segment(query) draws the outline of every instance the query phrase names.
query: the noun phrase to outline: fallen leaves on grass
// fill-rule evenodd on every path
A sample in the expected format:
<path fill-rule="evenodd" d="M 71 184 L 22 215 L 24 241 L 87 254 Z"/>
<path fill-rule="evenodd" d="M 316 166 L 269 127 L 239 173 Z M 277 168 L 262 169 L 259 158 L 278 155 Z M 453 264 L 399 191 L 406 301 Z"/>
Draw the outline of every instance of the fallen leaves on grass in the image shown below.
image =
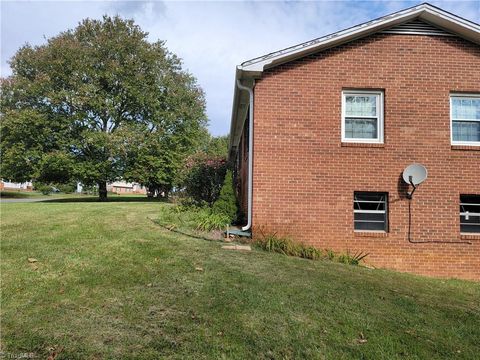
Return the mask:
<path fill-rule="evenodd" d="M 27 261 L 30 263 L 35 263 L 39 261 L 35 258 L 31 257 L 30 257 L 26 259 L 28 260 Z"/>
<path fill-rule="evenodd" d="M 361 344 L 367 343 L 367 340 L 362 332 L 359 333 L 359 338 L 357 340 L 358 343 Z"/>
<path fill-rule="evenodd" d="M 47 359 L 48 360 L 55 360 L 60 353 L 63 349 L 64 348 L 60 347 L 57 348 L 52 347 L 48 349 L 50 353 L 50 354 Z"/>

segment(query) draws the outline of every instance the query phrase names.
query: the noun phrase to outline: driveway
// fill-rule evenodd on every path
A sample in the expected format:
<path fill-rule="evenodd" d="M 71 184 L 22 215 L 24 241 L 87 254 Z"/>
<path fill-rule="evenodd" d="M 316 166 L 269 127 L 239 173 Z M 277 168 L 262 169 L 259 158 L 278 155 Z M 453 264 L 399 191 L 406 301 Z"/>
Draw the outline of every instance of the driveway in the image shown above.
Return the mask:
<path fill-rule="evenodd" d="M 8 198 L 6 199 L 0 199 L 0 203 L 21 203 L 40 202 L 45 200 L 49 200 L 46 198 L 21 198 L 17 199 L 13 198 Z"/>

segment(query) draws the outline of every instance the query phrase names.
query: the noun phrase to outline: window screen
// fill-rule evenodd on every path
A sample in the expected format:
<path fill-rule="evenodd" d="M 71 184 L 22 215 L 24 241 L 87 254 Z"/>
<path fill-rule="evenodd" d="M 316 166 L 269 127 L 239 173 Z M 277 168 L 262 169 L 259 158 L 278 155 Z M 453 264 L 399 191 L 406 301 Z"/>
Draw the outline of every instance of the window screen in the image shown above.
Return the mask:
<path fill-rule="evenodd" d="M 480 195 L 460 195 L 460 231 L 463 233 L 480 233 Z"/>
<path fill-rule="evenodd" d="M 388 193 L 368 192 L 354 192 L 354 229 L 361 231 L 387 231 L 388 221 L 387 222 L 388 204 L 387 200 L 388 198 Z"/>

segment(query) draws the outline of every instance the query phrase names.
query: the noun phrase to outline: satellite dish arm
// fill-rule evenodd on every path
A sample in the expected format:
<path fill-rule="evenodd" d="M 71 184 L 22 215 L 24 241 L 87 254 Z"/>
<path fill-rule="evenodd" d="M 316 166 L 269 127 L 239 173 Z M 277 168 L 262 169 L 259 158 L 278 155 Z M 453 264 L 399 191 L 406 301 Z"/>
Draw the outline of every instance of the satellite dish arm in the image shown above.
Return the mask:
<path fill-rule="evenodd" d="M 408 199 L 412 199 L 413 195 L 414 191 L 415 193 L 416 188 L 415 184 L 413 182 L 413 177 L 411 176 L 409 176 L 409 183 L 412 185 L 413 189 L 411 192 L 407 192 L 407 197 Z"/>

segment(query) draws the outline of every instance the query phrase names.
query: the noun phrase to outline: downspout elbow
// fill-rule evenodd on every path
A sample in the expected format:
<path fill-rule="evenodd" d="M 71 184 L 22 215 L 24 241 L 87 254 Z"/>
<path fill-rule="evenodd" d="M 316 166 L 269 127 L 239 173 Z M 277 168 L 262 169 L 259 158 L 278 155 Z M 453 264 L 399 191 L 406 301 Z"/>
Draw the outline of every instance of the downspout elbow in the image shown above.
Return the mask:
<path fill-rule="evenodd" d="M 249 127 L 248 142 L 249 146 L 248 167 L 247 197 L 247 223 L 243 228 L 242 226 L 242 231 L 247 231 L 251 229 L 252 225 L 252 213 L 253 191 L 253 133 L 254 105 L 253 84 L 252 88 L 245 86 L 241 84 L 240 80 L 237 80 L 237 87 L 242 90 L 249 92 Z"/>

